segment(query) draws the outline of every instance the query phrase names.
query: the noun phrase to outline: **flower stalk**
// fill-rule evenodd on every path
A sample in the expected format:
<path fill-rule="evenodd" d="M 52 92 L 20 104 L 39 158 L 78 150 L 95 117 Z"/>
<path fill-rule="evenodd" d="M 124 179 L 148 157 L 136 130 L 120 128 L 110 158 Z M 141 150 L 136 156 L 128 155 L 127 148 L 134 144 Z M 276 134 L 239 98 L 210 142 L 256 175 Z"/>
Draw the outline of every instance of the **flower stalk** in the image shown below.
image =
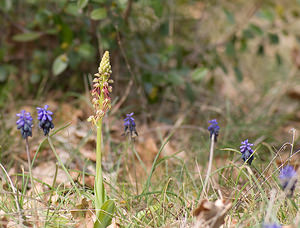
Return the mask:
<path fill-rule="evenodd" d="M 31 163 L 30 155 L 29 146 L 28 138 L 25 138 L 26 147 L 26 151 L 28 164 L 29 173 L 30 177 L 31 187 L 33 188 L 34 192 L 36 192 L 37 194 L 34 183 L 33 178 Z"/>
<path fill-rule="evenodd" d="M 34 185 L 32 173 L 31 164 L 31 162 L 29 148 L 28 136 L 32 137 L 32 134 L 33 118 L 32 118 L 30 113 L 25 111 L 26 110 L 23 110 L 15 116 L 19 117 L 19 118 L 16 123 L 17 124 L 17 128 L 21 131 L 21 136 L 22 134 L 23 139 L 25 139 L 26 151 L 28 164 L 31 186 L 35 191 Z"/>
<path fill-rule="evenodd" d="M 210 150 L 208 166 L 205 180 L 203 185 L 202 192 L 200 197 L 201 201 L 204 193 L 208 194 L 209 190 L 209 187 L 206 187 L 210 185 L 208 185 L 211 173 L 213 159 L 214 151 L 214 143 L 217 142 L 217 136 L 218 138 L 220 128 L 216 119 L 215 119 L 208 121 L 210 124 L 210 126 L 208 128 L 209 133 L 210 131 L 210 137 L 211 141 L 210 142 Z"/>
<path fill-rule="evenodd" d="M 18 116 L 19 118 L 16 123 L 17 125 L 17 129 L 19 129 L 23 138 L 24 139 L 25 139 L 26 150 L 28 166 L 30 179 L 31 186 L 33 190 L 34 193 L 35 191 L 37 195 L 38 194 L 35 188 L 32 171 L 30 155 L 29 146 L 28 137 L 32 137 L 32 133 L 33 119 L 30 113 L 25 111 L 26 110 L 22 110 L 20 113 L 16 114 L 17 118 Z M 36 203 L 34 200 L 34 210 L 36 219 L 38 219 L 38 216 Z M 25 189 L 26 189 L 28 181 L 28 179 L 26 179 Z M 20 209 L 18 201 L 16 202 L 17 204 L 18 210 Z"/>
<path fill-rule="evenodd" d="M 95 201 L 97 213 L 98 214 L 101 207 L 104 204 L 105 200 L 105 190 L 103 186 L 102 164 L 102 149 L 101 151 L 102 143 L 102 119 L 101 119 L 97 121 L 97 127 L 96 125 L 97 131 L 97 135 L 96 154 L 96 175 L 94 187 L 95 195 L 96 196 Z"/>
<path fill-rule="evenodd" d="M 53 112 L 49 110 L 48 111 L 49 105 L 45 105 L 44 108 L 38 107 L 37 108 L 38 115 L 39 127 L 44 132 L 44 136 L 46 136 L 49 144 L 60 165 L 66 174 L 75 190 L 78 193 L 76 194 L 80 194 L 80 192 L 72 178 L 67 169 L 64 165 L 62 161 L 57 153 L 50 136 L 49 135 L 50 130 L 54 128 L 53 119 L 52 114 L 53 116 Z"/>
<path fill-rule="evenodd" d="M 103 118 L 107 112 L 111 107 L 111 103 L 110 92 L 112 92 L 112 87 L 108 84 L 114 82 L 109 78 L 112 72 L 109 57 L 109 53 L 110 52 L 106 51 L 103 56 L 98 69 L 98 73 L 94 75 L 95 77 L 93 81 L 93 89 L 91 93 L 92 97 L 92 102 L 94 110 L 94 114 L 88 118 L 88 121 L 93 123 L 97 130 L 96 158 L 96 174 L 94 187 L 95 197 L 95 203 L 96 215 L 97 219 L 93 227 L 104 227 L 108 226 L 111 222 L 112 216 L 114 212 L 115 208 L 114 202 L 112 200 L 108 200 L 106 194 L 104 187 L 103 181 L 102 166 L 102 128 Z"/>

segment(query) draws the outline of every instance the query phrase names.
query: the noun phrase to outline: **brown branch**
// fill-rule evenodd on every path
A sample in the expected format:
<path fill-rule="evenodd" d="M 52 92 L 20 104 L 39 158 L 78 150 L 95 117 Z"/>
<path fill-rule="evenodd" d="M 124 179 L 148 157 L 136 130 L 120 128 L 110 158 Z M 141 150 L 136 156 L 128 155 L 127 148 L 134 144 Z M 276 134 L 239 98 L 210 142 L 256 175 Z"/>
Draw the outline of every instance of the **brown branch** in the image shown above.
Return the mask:
<path fill-rule="evenodd" d="M 11 17 L 7 14 L 5 13 L 7 12 L 5 12 L 1 10 L 0 9 L 0 14 L 2 14 L 4 18 L 5 19 L 13 26 L 24 33 L 29 31 L 27 30 L 29 29 L 27 29 L 24 27 L 14 22 L 13 18 L 12 20 Z"/>
<path fill-rule="evenodd" d="M 124 22 L 127 23 L 128 22 L 128 18 L 131 12 L 132 6 L 132 0 L 128 0 L 128 3 L 123 15 Z"/>
<path fill-rule="evenodd" d="M 216 43 L 209 45 L 208 45 L 205 47 L 197 47 L 193 49 L 196 50 L 187 57 L 187 58 L 191 60 L 191 59 L 195 59 L 198 55 L 204 52 L 213 50 L 214 48 L 221 47 L 227 44 L 230 39 L 242 29 L 244 28 L 244 27 L 247 23 L 255 14 L 260 8 L 262 4 L 260 1 L 254 4 L 246 14 L 246 18 L 239 23 L 237 23 L 230 33 L 221 40 L 216 42 Z"/>
<path fill-rule="evenodd" d="M 129 82 L 125 92 L 122 97 L 120 101 L 115 105 L 111 112 L 111 114 L 113 114 L 117 112 L 117 111 L 120 107 L 125 101 L 129 94 L 131 90 L 132 84 L 133 86 L 133 81 L 135 78 L 135 76 L 128 61 L 127 56 L 125 54 L 121 40 L 119 31 L 117 25 L 116 27 L 117 35 L 117 39 L 119 47 L 120 47 L 121 53 L 125 61 L 127 68 L 131 75 L 132 76 Z"/>

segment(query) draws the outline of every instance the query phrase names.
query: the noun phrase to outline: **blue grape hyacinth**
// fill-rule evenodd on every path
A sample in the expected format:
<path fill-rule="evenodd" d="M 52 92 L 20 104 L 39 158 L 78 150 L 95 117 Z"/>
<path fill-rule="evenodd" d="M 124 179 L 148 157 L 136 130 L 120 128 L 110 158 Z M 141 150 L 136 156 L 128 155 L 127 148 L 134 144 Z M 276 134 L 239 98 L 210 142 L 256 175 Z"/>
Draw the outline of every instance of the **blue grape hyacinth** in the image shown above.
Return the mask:
<path fill-rule="evenodd" d="M 250 166 L 252 162 L 254 158 L 255 157 L 251 154 L 253 154 L 253 149 L 251 148 L 253 145 L 251 142 L 250 144 L 247 138 L 245 141 L 241 142 L 242 146 L 240 146 L 240 151 L 242 154 L 242 158 L 244 161 L 244 162 L 248 161 L 247 162 Z"/>
<path fill-rule="evenodd" d="M 17 127 L 21 132 L 21 134 L 24 139 L 27 139 L 29 135 L 30 136 L 32 137 L 32 130 L 33 122 L 32 124 L 33 119 L 30 113 L 25 111 L 26 110 L 23 110 L 18 114 L 15 115 L 20 118 L 16 121 Z"/>
<path fill-rule="evenodd" d="M 212 135 L 216 135 L 214 137 L 216 143 L 217 141 L 217 136 L 218 138 L 220 128 L 216 120 L 217 119 L 212 119 L 214 120 L 207 121 L 211 124 L 208 128 L 208 129 L 210 133 L 210 138 L 212 138 Z"/>
<path fill-rule="evenodd" d="M 288 165 L 281 169 L 279 176 L 279 179 L 283 190 L 287 192 L 287 196 L 292 196 L 296 186 L 297 180 L 297 174 L 295 170 L 292 166 Z"/>
<path fill-rule="evenodd" d="M 124 120 L 124 133 L 125 135 L 129 132 L 132 138 L 133 137 L 138 136 L 138 134 L 136 130 L 136 126 L 134 118 L 132 117 L 134 114 L 133 112 L 129 114 L 126 114 L 126 118 Z"/>
<path fill-rule="evenodd" d="M 44 130 L 44 134 L 46 137 L 49 133 L 50 129 L 52 129 L 54 128 L 54 124 L 52 122 L 52 117 L 50 117 L 54 114 L 51 111 L 47 110 L 49 106 L 47 105 L 45 105 L 44 108 L 37 107 L 38 113 L 39 127 Z"/>

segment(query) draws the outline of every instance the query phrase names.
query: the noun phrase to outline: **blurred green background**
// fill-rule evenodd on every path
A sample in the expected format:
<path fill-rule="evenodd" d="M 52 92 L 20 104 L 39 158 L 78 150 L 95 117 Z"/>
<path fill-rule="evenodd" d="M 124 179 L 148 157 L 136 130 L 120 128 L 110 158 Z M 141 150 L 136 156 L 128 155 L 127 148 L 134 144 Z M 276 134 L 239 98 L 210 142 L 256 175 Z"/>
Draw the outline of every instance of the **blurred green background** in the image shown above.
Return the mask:
<path fill-rule="evenodd" d="M 171 123 L 174 116 L 178 113 L 187 113 L 189 124 L 198 124 L 211 118 L 218 118 L 228 126 L 243 126 L 241 131 L 255 131 L 257 125 L 266 130 L 289 121 L 299 121 L 299 88 L 294 88 L 299 82 L 300 54 L 299 50 L 300 32 L 300 2 L 295 0 L 274 0 L 256 1 L 236 0 L 232 1 L 154 0 L 77 0 L 1 0 L 0 5 L 0 31 L 1 35 L 0 58 L 0 107 L 4 110 L 9 110 L 9 105 L 25 99 L 40 100 L 65 94 L 82 94 L 89 90 L 89 76 L 96 72 L 102 54 L 107 50 L 111 52 L 114 84 L 113 98 L 116 102 L 126 97 L 122 107 L 126 111 L 133 110 L 144 114 L 145 119 L 152 118 Z M 229 138 L 233 134 L 241 134 L 230 129 L 225 135 Z"/>

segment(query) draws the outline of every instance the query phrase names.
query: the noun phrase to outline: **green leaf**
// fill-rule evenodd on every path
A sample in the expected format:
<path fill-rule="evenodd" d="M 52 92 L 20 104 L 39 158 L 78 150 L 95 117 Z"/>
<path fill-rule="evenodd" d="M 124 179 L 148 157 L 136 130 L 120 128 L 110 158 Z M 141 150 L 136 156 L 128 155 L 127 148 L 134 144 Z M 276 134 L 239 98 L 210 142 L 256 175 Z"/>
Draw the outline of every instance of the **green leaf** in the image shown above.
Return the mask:
<path fill-rule="evenodd" d="M 78 16 L 80 13 L 80 9 L 78 5 L 79 4 L 73 3 L 71 2 L 70 4 L 69 2 L 65 9 L 65 11 L 66 13 L 71 15 L 74 16 Z"/>
<path fill-rule="evenodd" d="M 33 84 L 35 84 L 39 82 L 41 77 L 39 74 L 33 73 L 30 77 L 30 82 Z"/>
<path fill-rule="evenodd" d="M 195 101 L 196 97 L 196 96 L 190 84 L 189 83 L 185 83 L 185 93 L 190 102 L 193 103 Z"/>
<path fill-rule="evenodd" d="M 6 81 L 8 74 L 7 70 L 2 66 L 0 66 L 0 82 L 2 82 Z"/>
<path fill-rule="evenodd" d="M 12 0 L 7 0 L 5 1 L 0 1 L 0 9 L 4 10 L 6 12 L 10 11 L 12 8 L 12 3 L 13 5 Z"/>
<path fill-rule="evenodd" d="M 62 28 L 60 34 L 61 35 L 59 35 L 62 41 L 68 44 L 71 44 L 73 40 L 73 32 L 71 28 L 68 24 L 63 23 L 61 24 Z"/>
<path fill-rule="evenodd" d="M 232 24 L 236 23 L 235 22 L 235 19 L 233 14 L 226 9 L 224 9 L 224 14 L 225 12 L 228 21 Z"/>
<path fill-rule="evenodd" d="M 257 55 L 263 56 L 265 54 L 264 49 L 264 45 L 262 44 L 261 43 L 258 47 L 257 51 Z"/>
<path fill-rule="evenodd" d="M 13 35 L 13 39 L 14 41 L 23 42 L 27 42 L 32 41 L 38 39 L 41 35 L 41 33 L 37 32 L 25 32 L 27 33 L 18 34 L 14 36 Z"/>
<path fill-rule="evenodd" d="M 148 64 L 155 69 L 158 67 L 161 62 L 161 61 L 158 55 L 151 53 L 146 53 L 145 56 L 144 56 L 147 63 Z"/>
<path fill-rule="evenodd" d="M 113 200 L 108 200 L 102 205 L 101 210 L 95 223 L 94 224 L 94 228 L 105 228 L 111 224 L 112 217 L 114 216 L 115 210 L 116 209 L 115 204 Z"/>
<path fill-rule="evenodd" d="M 198 82 L 202 81 L 207 74 L 208 73 L 208 69 L 204 67 L 200 67 L 202 68 L 198 68 L 193 71 L 191 75 L 193 81 Z"/>
<path fill-rule="evenodd" d="M 105 8 L 97 8 L 99 9 L 94 9 L 91 13 L 90 18 L 91 16 L 91 19 L 95 20 L 99 20 L 103 19 L 107 17 L 107 12 Z"/>
<path fill-rule="evenodd" d="M 81 44 L 78 48 L 78 54 L 84 58 L 90 58 L 94 56 L 95 52 L 94 48 L 91 44 L 87 43 L 85 43 Z"/>
<path fill-rule="evenodd" d="M 231 41 L 227 43 L 226 46 L 226 54 L 230 57 L 234 57 L 236 53 L 235 52 L 235 46 L 233 41 Z"/>
<path fill-rule="evenodd" d="M 221 68 L 226 75 L 228 72 L 228 71 L 225 65 L 219 55 L 216 53 L 215 55 L 215 59 L 216 63 L 215 61 L 216 66 L 222 67 Z"/>
<path fill-rule="evenodd" d="M 81 9 L 85 8 L 88 3 L 89 0 L 78 0 L 77 3 L 78 7 Z"/>
<path fill-rule="evenodd" d="M 51 35 L 56 35 L 58 32 L 57 28 L 49 28 L 51 29 L 47 29 L 46 28 L 45 33 Z"/>
<path fill-rule="evenodd" d="M 238 81 L 241 82 L 243 79 L 243 75 L 239 67 L 237 66 L 235 66 L 234 69 L 235 74 Z"/>
<path fill-rule="evenodd" d="M 254 24 L 250 24 L 249 29 L 250 29 L 255 33 L 258 35 L 263 35 L 263 30 L 258 26 Z"/>
<path fill-rule="evenodd" d="M 281 55 L 277 52 L 275 56 L 277 64 L 280 65 L 282 64 L 282 59 Z"/>
<path fill-rule="evenodd" d="M 151 213 L 155 214 L 155 212 L 159 210 L 162 207 L 158 204 L 154 204 L 156 205 L 152 205 L 145 209 L 138 212 L 136 217 L 140 220 L 142 220 L 146 217 L 148 216 L 146 215 Z"/>
<path fill-rule="evenodd" d="M 245 39 L 241 39 L 240 42 L 240 51 L 243 52 L 247 50 L 248 45 L 247 44 L 247 40 Z"/>
<path fill-rule="evenodd" d="M 273 45 L 275 45 L 279 43 L 279 38 L 277 34 L 269 33 L 268 35 L 270 43 Z"/>
<path fill-rule="evenodd" d="M 243 32 L 243 37 L 249 39 L 255 38 L 254 37 L 254 36 L 251 30 L 249 29 L 245 29 Z"/>
<path fill-rule="evenodd" d="M 68 58 L 66 54 L 63 54 L 57 57 L 56 58 L 53 63 L 52 67 L 52 71 L 55 76 L 56 76 L 60 74 L 67 68 L 68 64 Z"/>
<path fill-rule="evenodd" d="M 273 11 L 272 11 L 269 9 L 261 9 L 261 10 L 258 14 L 261 18 L 265 19 L 271 22 L 274 21 L 275 16 L 274 15 Z"/>
<path fill-rule="evenodd" d="M 174 85 L 179 85 L 183 84 L 183 81 L 182 76 L 179 71 L 174 70 L 168 73 L 170 74 L 167 74 L 166 81 Z"/>

